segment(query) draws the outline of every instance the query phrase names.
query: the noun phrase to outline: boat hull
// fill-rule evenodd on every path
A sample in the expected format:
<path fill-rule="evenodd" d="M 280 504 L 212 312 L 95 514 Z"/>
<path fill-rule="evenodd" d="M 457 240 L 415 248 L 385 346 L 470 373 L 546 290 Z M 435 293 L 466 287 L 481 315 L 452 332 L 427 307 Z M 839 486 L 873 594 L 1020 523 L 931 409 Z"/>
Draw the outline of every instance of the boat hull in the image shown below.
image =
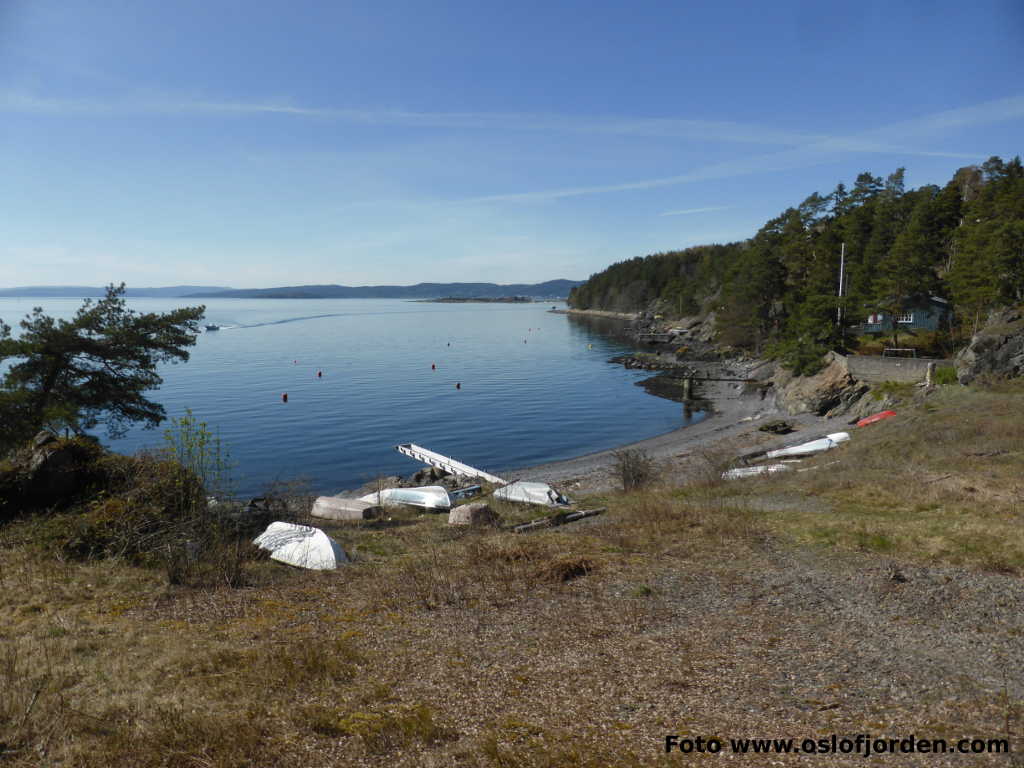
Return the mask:
<path fill-rule="evenodd" d="M 358 500 L 385 506 L 398 506 L 405 505 L 428 509 L 438 509 L 449 510 L 452 505 L 451 499 L 446 489 L 440 486 L 427 486 L 414 488 L 388 488 L 363 496 Z"/>

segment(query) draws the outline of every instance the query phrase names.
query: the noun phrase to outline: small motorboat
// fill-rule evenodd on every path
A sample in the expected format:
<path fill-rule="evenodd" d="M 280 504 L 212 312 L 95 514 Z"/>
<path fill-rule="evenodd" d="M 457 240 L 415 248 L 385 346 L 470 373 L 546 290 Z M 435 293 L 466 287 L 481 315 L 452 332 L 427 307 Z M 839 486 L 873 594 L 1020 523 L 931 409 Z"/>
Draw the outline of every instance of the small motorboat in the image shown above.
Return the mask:
<path fill-rule="evenodd" d="M 208 324 L 204 326 L 207 331 L 215 331 L 220 330 L 221 326 L 214 324 Z"/>

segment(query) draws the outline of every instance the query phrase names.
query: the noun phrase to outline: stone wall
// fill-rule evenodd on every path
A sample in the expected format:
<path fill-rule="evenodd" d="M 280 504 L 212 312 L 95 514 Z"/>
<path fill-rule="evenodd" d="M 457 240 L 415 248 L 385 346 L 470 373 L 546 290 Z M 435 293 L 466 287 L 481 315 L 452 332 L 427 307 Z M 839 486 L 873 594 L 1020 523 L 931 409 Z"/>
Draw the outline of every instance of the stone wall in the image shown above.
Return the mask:
<path fill-rule="evenodd" d="M 886 381 L 917 383 L 924 381 L 929 363 L 935 363 L 937 367 L 951 367 L 954 361 L 922 358 L 907 358 L 851 355 L 845 358 L 848 371 L 853 378 L 867 383 L 880 383 Z"/>

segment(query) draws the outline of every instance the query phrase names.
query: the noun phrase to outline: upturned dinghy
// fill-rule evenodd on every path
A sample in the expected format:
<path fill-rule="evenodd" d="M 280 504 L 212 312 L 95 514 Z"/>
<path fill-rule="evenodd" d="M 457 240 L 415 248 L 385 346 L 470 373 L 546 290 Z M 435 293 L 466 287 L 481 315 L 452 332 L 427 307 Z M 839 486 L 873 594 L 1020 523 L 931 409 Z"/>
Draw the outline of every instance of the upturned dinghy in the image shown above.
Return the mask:
<path fill-rule="evenodd" d="M 892 417 L 896 415 L 896 412 L 892 410 L 886 410 L 858 420 L 856 424 L 857 427 L 864 427 Z"/>
<path fill-rule="evenodd" d="M 743 467 L 731 469 L 722 473 L 722 478 L 727 480 L 738 479 L 793 470 L 791 464 L 800 462 L 791 462 L 789 463 L 781 463 L 767 464 L 750 467 Z"/>
<path fill-rule="evenodd" d="M 494 498 L 513 502 L 550 506 L 560 506 L 569 504 L 569 500 L 548 484 L 536 482 L 516 481 L 493 492 Z"/>
<path fill-rule="evenodd" d="M 336 569 L 339 564 L 348 562 L 348 557 L 340 545 L 323 531 L 317 528 L 283 522 L 274 522 L 252 542 L 261 548 L 270 552 L 271 559 L 293 566 L 316 570 L 327 570 Z"/>
<path fill-rule="evenodd" d="M 451 499 L 447 490 L 440 486 L 426 486 L 413 488 L 387 488 L 362 496 L 359 500 L 379 505 L 388 506 L 408 505 L 428 509 L 449 510 L 452 505 Z"/>
<path fill-rule="evenodd" d="M 791 456 L 804 456 L 829 450 L 850 439 L 849 432 L 840 432 L 827 435 L 822 438 L 780 449 L 769 451 L 764 456 L 770 459 Z"/>

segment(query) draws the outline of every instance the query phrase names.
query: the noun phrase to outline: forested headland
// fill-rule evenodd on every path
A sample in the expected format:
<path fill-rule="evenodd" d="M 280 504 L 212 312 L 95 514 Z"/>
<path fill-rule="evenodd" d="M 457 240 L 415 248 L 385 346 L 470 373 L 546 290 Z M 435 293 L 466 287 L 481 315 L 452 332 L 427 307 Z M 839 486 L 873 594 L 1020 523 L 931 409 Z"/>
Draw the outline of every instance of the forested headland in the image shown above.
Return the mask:
<path fill-rule="evenodd" d="M 718 245 L 705 245 L 621 261 L 594 275 L 570 293 L 569 302 L 572 308 L 632 312 L 652 308 L 670 318 L 713 312 L 721 344 L 775 356 L 796 370 L 812 368 L 827 349 L 848 349 L 858 343 L 852 328 L 877 311 L 895 316 L 908 301 L 934 295 L 951 301 L 954 313 L 943 334 L 969 334 L 989 310 L 1024 301 L 1024 167 L 1019 156 L 1007 162 L 994 156 L 980 166 L 961 167 L 944 186 L 927 185 L 907 190 L 902 167 L 884 178 L 861 172 L 850 189 L 840 182 L 829 195 L 815 193 L 765 223 L 750 240 Z M 844 262 L 842 296 L 839 291 L 841 257 Z"/>

